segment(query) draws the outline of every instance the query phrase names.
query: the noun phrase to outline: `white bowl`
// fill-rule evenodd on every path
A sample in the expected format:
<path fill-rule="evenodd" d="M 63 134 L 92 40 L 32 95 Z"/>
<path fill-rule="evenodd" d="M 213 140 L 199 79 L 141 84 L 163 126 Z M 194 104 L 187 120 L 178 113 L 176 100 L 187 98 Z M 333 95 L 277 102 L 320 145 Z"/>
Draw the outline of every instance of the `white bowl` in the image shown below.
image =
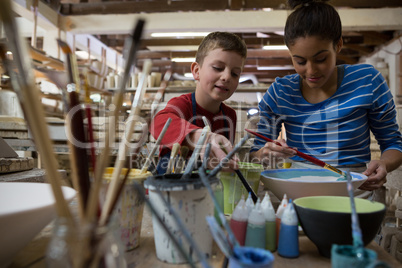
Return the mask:
<path fill-rule="evenodd" d="M 280 201 L 285 193 L 289 199 L 290 198 L 295 199 L 300 197 L 311 196 L 348 196 L 348 193 L 346 184 L 346 180 L 338 181 L 336 180 L 342 177 L 342 176 L 325 169 L 274 169 L 270 170 L 267 170 L 261 173 L 261 180 L 264 184 Z M 355 190 L 367 180 L 367 176 L 359 173 L 351 172 L 352 178 L 352 185 Z"/>
<path fill-rule="evenodd" d="M 12 261 L 14 256 L 36 236 L 56 215 L 55 203 L 52 190 L 50 184 L 44 183 L 34 183 L 24 182 L 20 183 L 4 182 L 0 184 L 0 267 L 7 267 Z M 76 194 L 75 190 L 69 187 L 62 187 L 63 193 L 65 198 L 68 202 L 72 200 Z"/>

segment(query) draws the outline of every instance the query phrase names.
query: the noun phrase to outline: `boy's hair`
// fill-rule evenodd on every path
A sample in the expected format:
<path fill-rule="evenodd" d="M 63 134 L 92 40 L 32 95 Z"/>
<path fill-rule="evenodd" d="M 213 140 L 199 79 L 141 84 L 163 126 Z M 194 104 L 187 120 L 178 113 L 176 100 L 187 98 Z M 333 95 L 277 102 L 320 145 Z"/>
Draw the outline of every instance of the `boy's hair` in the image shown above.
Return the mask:
<path fill-rule="evenodd" d="M 238 54 L 245 60 L 247 56 L 247 48 L 245 42 L 240 37 L 235 34 L 227 32 L 213 32 L 205 36 L 198 48 L 196 56 L 196 62 L 201 65 L 203 64 L 203 59 L 207 56 L 209 52 L 215 49 L 220 48 L 224 51 L 232 51 Z"/>
<path fill-rule="evenodd" d="M 288 5 L 293 9 L 295 9 L 288 17 L 285 25 L 284 38 L 285 43 L 288 47 L 294 45 L 297 38 L 302 37 L 316 36 L 324 40 L 331 40 L 335 46 L 342 37 L 342 26 L 339 14 L 334 7 L 327 3 L 328 0 L 288 0 Z"/>

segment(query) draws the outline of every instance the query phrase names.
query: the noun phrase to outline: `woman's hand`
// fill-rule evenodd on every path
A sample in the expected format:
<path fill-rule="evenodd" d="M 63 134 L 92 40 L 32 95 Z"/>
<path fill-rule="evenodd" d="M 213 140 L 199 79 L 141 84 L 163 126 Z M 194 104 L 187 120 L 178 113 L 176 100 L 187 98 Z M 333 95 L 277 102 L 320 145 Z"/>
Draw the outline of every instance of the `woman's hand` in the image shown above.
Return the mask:
<path fill-rule="evenodd" d="M 258 151 L 251 154 L 251 157 L 257 157 L 261 163 L 265 164 L 269 164 L 271 163 L 273 158 L 277 160 L 284 159 L 295 156 L 296 155 L 296 151 L 288 146 L 285 141 L 284 139 L 280 139 L 276 141 L 281 144 L 281 146 L 276 144 L 272 142 L 268 142 L 259 150 Z"/>
<path fill-rule="evenodd" d="M 387 170 L 385 161 L 381 160 L 372 160 L 368 165 L 367 169 L 365 172 L 361 173 L 365 175 L 369 178 L 359 187 L 359 189 L 368 191 L 372 191 L 381 187 L 386 181 Z"/>

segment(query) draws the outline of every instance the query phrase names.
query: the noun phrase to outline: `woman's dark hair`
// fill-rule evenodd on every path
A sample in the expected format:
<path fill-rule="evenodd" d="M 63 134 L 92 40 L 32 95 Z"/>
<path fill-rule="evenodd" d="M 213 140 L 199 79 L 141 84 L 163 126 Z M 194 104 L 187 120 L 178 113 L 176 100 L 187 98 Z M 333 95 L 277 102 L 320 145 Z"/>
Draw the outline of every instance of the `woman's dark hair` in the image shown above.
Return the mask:
<path fill-rule="evenodd" d="M 284 33 L 284 39 L 285 43 L 288 47 L 294 44 L 296 39 L 300 37 L 316 36 L 324 40 L 331 40 L 335 46 L 341 38 L 342 34 L 342 24 L 338 13 L 333 6 L 325 2 L 329 0 L 288 0 L 288 4 L 292 9 L 296 9 L 288 16 L 286 23 Z"/>

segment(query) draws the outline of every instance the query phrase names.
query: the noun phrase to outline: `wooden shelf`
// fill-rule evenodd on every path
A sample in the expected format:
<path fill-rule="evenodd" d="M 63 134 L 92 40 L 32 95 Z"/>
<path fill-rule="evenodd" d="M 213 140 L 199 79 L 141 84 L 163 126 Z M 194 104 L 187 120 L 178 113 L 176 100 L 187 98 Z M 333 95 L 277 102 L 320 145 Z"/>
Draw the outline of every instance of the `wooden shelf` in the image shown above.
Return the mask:
<path fill-rule="evenodd" d="M 45 52 L 39 50 L 32 47 L 30 47 L 30 54 L 32 58 L 33 59 L 37 61 L 42 62 L 43 65 L 50 67 L 56 70 L 64 70 L 64 63 L 60 60 L 49 56 L 45 54 Z"/>

